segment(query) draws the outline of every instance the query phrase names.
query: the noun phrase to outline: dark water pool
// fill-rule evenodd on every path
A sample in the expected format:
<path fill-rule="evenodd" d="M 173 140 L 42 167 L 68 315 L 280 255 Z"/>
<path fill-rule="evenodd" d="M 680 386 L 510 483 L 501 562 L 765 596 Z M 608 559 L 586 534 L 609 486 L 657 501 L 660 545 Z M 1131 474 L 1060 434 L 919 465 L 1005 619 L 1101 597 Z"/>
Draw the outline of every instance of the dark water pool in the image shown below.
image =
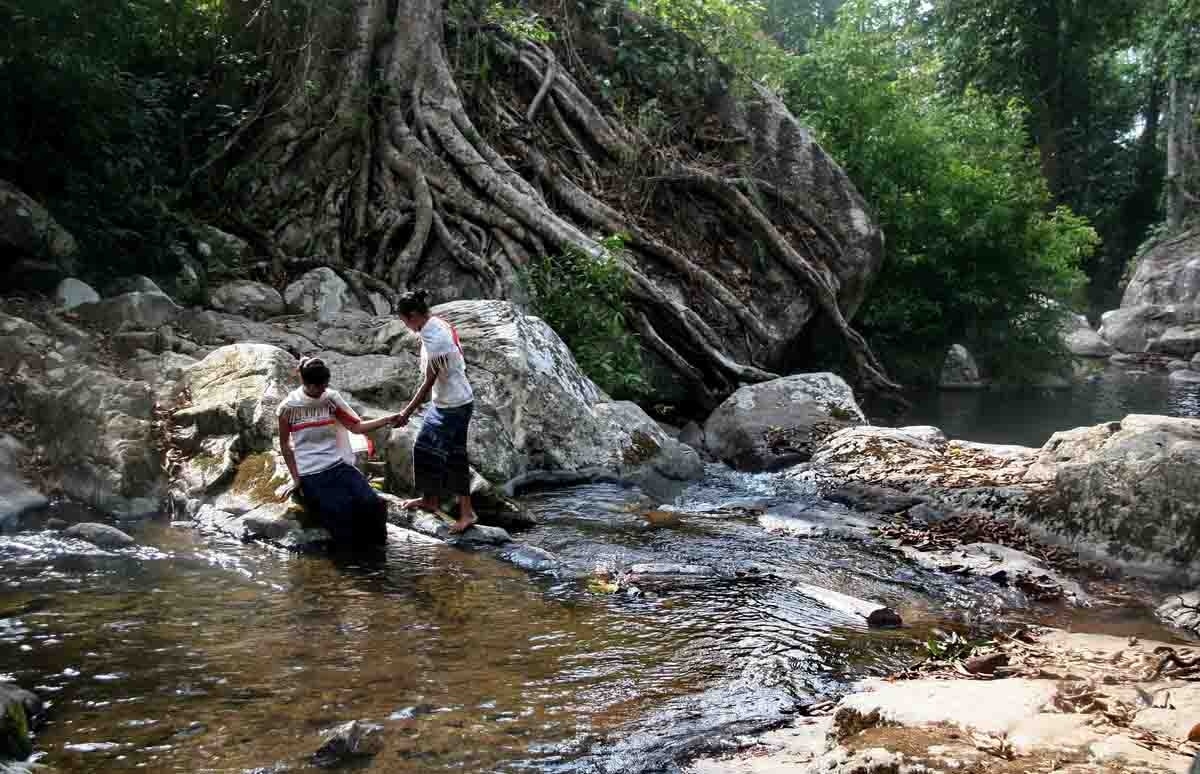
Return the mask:
<path fill-rule="evenodd" d="M 1001 389 L 971 392 L 926 392 L 913 395 L 913 409 L 899 421 L 904 424 L 929 424 L 942 428 L 949 437 L 982 442 L 1041 446 L 1054 432 L 1121 419 L 1129 414 L 1145 413 L 1184 417 L 1200 417 L 1200 385 L 1169 381 L 1166 374 L 1111 367 L 1067 390 Z"/>

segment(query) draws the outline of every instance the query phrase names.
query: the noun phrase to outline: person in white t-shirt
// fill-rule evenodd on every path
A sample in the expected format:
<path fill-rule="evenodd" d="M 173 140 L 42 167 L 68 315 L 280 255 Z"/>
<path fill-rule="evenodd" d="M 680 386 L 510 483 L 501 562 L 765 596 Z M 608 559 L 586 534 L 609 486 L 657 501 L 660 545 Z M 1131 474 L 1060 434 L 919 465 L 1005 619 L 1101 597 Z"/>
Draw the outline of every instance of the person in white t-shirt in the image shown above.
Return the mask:
<path fill-rule="evenodd" d="M 474 394 L 466 375 L 465 359 L 456 331 L 450 323 L 430 313 L 425 291 L 405 293 L 398 302 L 397 310 L 407 327 L 420 335 L 422 382 L 412 399 L 399 416 L 397 424 L 404 425 L 430 396 L 433 404 L 424 415 L 422 428 L 414 444 L 414 471 L 415 487 L 422 497 L 404 502 L 404 506 L 436 512 L 440 509 L 442 497 L 457 497 L 460 515 L 450 531 L 461 534 L 478 520 L 470 498 L 471 473 L 467 451 L 468 430 L 473 410 Z"/>
<path fill-rule="evenodd" d="M 394 414 L 370 421 L 362 421 L 337 390 L 329 389 L 330 371 L 320 357 L 301 358 L 299 369 L 302 386 L 288 394 L 277 409 L 281 452 L 297 490 L 302 494 L 305 506 L 316 511 L 316 515 L 332 535 L 335 545 L 379 545 L 386 542 L 386 504 L 354 464 L 354 452 L 348 433 L 364 434 L 396 422 L 400 415 Z"/>

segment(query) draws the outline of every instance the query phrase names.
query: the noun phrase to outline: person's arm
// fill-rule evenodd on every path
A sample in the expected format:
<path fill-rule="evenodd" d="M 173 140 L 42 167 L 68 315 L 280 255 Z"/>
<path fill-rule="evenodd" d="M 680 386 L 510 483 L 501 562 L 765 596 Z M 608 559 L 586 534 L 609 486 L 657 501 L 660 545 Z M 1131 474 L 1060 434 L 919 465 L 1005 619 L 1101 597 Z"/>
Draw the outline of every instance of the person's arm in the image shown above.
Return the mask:
<path fill-rule="evenodd" d="M 295 459 L 294 451 L 290 443 L 291 427 L 290 423 L 285 416 L 280 416 L 278 420 L 278 425 L 281 454 L 291 475 L 295 487 L 299 488 L 300 484 L 300 476 Z"/>
<path fill-rule="evenodd" d="M 338 396 L 334 401 L 335 416 L 342 425 L 349 431 L 356 434 L 366 434 L 395 422 L 399 415 L 394 413 L 383 417 L 367 421 L 362 420 L 347 403 Z"/>
<path fill-rule="evenodd" d="M 432 359 L 424 376 L 424 380 L 409 403 L 396 419 L 398 424 L 404 425 L 428 398 L 438 375 L 438 371 Z"/>

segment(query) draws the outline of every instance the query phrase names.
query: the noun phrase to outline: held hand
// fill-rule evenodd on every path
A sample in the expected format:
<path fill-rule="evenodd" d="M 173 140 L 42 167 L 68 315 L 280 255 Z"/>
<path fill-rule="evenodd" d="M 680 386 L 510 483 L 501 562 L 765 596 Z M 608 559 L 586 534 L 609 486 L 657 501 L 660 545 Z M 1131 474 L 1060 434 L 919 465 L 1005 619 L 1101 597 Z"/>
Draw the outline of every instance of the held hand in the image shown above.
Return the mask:
<path fill-rule="evenodd" d="M 393 427 L 402 427 L 406 426 L 409 420 L 408 416 L 402 412 L 393 416 L 391 423 Z"/>

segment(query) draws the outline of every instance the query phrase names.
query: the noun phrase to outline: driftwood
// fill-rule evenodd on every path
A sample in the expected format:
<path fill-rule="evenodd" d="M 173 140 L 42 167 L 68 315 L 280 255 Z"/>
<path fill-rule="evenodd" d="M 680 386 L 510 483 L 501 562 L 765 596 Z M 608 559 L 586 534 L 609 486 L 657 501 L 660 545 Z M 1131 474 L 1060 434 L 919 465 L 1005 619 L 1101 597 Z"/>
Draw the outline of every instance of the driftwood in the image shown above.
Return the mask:
<path fill-rule="evenodd" d="M 864 600 L 802 582 L 795 582 L 797 591 L 831 609 L 866 621 L 868 626 L 878 628 L 892 628 L 902 626 L 902 620 L 899 614 L 890 608 L 875 602 Z"/>

